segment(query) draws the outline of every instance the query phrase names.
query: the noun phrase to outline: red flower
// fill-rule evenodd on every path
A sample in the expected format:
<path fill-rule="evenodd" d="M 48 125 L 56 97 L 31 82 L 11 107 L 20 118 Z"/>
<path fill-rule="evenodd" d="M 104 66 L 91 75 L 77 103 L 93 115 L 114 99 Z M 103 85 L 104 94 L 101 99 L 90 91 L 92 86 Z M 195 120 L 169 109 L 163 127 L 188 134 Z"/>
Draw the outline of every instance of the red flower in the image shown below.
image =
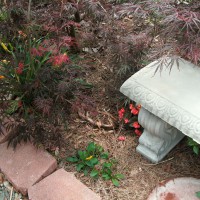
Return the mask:
<path fill-rule="evenodd" d="M 18 68 L 17 67 L 16 72 L 18 75 L 22 74 L 23 70 L 24 69 Z"/>
<path fill-rule="evenodd" d="M 134 107 L 134 105 L 132 104 L 129 105 L 130 110 L 132 110 Z"/>
<path fill-rule="evenodd" d="M 133 127 L 137 129 L 138 128 L 140 128 L 140 124 L 138 122 L 134 122 L 133 125 Z"/>
<path fill-rule="evenodd" d="M 126 124 L 130 121 L 127 119 L 128 118 L 124 119 L 124 123 Z"/>
<path fill-rule="evenodd" d="M 139 112 L 136 108 L 132 108 L 131 111 L 132 114 L 134 115 L 138 115 Z"/>
<path fill-rule="evenodd" d="M 44 54 L 42 52 L 35 48 L 32 48 L 31 51 L 31 55 L 36 56 L 42 56 Z"/>
<path fill-rule="evenodd" d="M 121 107 L 120 112 L 125 113 L 125 109 L 123 107 L 122 109 Z"/>
<path fill-rule="evenodd" d="M 60 66 L 64 63 L 69 62 L 69 58 L 66 54 L 62 54 L 62 55 L 55 56 L 50 59 L 50 62 L 52 62 L 53 66 Z"/>
<path fill-rule="evenodd" d="M 126 109 L 122 108 L 118 111 L 119 119 L 122 120 L 125 112 L 125 110 Z"/>
<path fill-rule="evenodd" d="M 19 68 L 23 69 L 24 67 L 24 63 L 20 62 L 18 64 L 18 68 Z"/>
<path fill-rule="evenodd" d="M 134 130 L 136 131 L 134 131 L 137 136 L 141 136 L 142 132 L 140 130 L 136 129 Z"/>
<path fill-rule="evenodd" d="M 39 48 L 32 48 L 31 51 L 31 55 L 36 56 L 40 56 L 38 57 L 43 56 L 44 53 L 48 51 L 48 49 L 41 46 L 37 47 Z"/>
<path fill-rule="evenodd" d="M 126 139 L 126 137 L 124 136 L 119 136 L 118 139 L 120 141 L 125 141 Z"/>
<path fill-rule="evenodd" d="M 23 62 L 19 62 L 18 64 L 18 68 L 16 69 L 16 73 L 20 75 L 21 74 L 22 74 L 24 66 L 24 63 Z"/>
<path fill-rule="evenodd" d="M 141 109 L 141 105 L 139 103 L 139 106 L 138 104 L 136 108 L 139 110 Z"/>

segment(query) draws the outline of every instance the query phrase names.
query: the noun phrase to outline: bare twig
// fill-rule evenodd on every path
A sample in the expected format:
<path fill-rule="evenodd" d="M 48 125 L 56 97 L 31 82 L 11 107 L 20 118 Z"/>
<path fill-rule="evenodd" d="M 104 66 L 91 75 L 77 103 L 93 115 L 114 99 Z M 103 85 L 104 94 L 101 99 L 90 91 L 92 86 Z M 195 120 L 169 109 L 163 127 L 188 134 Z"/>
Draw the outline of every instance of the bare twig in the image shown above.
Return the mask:
<path fill-rule="evenodd" d="M 104 12 L 108 13 L 107 12 L 100 2 L 98 2 L 99 6 L 104 10 Z"/>
<path fill-rule="evenodd" d="M 12 200 L 13 188 L 12 186 L 10 196 L 9 200 Z"/>
<path fill-rule="evenodd" d="M 28 8 L 28 12 L 27 17 L 28 22 L 30 22 L 31 12 L 31 4 L 32 0 L 29 0 Z"/>
<path fill-rule="evenodd" d="M 88 116 L 88 113 L 85 114 L 87 115 L 85 115 L 79 111 L 78 110 L 78 115 L 83 119 L 87 121 L 94 126 L 98 127 L 98 128 L 113 129 L 115 128 L 114 124 L 104 124 L 100 122 L 101 121 L 96 122 Z"/>
<path fill-rule="evenodd" d="M 111 114 L 106 111 L 97 111 L 100 113 L 108 116 L 114 120 L 117 121 L 117 119 Z"/>
<path fill-rule="evenodd" d="M 173 157 L 172 157 L 168 159 L 160 162 L 159 163 L 149 164 L 141 163 L 142 165 L 149 166 L 155 166 L 169 161 L 175 158 Z"/>

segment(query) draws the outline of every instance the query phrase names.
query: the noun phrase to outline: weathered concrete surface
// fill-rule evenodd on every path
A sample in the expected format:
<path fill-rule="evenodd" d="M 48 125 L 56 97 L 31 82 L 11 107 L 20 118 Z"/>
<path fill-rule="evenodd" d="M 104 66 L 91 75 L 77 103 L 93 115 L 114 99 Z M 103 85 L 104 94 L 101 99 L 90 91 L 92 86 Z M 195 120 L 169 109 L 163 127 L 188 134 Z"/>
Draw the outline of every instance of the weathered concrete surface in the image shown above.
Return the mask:
<path fill-rule="evenodd" d="M 31 144 L 30 143 L 18 145 L 16 149 L 14 151 L 12 147 L 7 148 L 7 143 L 5 143 L 0 145 L 0 169 L 2 172 L 6 177 L 13 185 L 13 186 L 23 194 L 27 194 L 27 189 L 40 180 L 53 172 L 57 167 L 57 163 L 55 158 L 45 151 L 41 149 L 37 149 Z"/>
<path fill-rule="evenodd" d="M 82 183 L 78 180 L 71 174 L 62 169 L 57 170 L 57 171 L 45 178 L 41 181 L 30 188 L 29 187 L 28 193 L 29 199 L 34 200 L 100 200 L 101 198 Z"/>
<path fill-rule="evenodd" d="M 143 108 L 141 108 L 139 113 L 138 120 L 140 124 L 144 127 L 144 130 L 142 134 L 139 139 L 139 144 L 136 149 L 139 153 L 143 155 L 147 158 L 153 163 L 157 163 L 163 159 L 169 152 L 173 147 L 183 139 L 185 135 L 180 132 L 179 130 L 174 127 L 171 126 L 167 123 Z"/>
<path fill-rule="evenodd" d="M 200 144 L 200 91 L 200 68 L 187 61 L 183 59 L 178 59 L 178 66 L 176 62 L 172 63 L 172 67 L 171 72 L 169 66 L 164 66 L 161 73 L 158 71 L 155 75 L 155 71 L 158 66 L 160 62 L 156 61 L 148 65 L 132 76 L 121 86 L 120 91 L 131 99 L 142 105 L 142 107 L 169 124 L 195 140 Z M 166 59 L 166 63 L 170 64 L 173 60 L 170 58 Z"/>
<path fill-rule="evenodd" d="M 158 60 L 148 65 L 132 76 L 121 86 L 120 90 L 122 93 L 142 106 L 139 115 L 139 122 L 145 130 L 139 140 L 139 144 L 136 150 L 151 161 L 156 163 L 163 159 L 166 154 L 186 135 L 190 137 L 200 144 L 200 101 L 197 99 L 200 99 L 200 68 L 185 60 L 180 58 L 177 62 L 170 58 L 166 58 L 162 72 L 154 73 L 160 64 Z"/>
<path fill-rule="evenodd" d="M 198 179 L 193 178 L 189 177 L 181 177 L 183 178 L 179 178 L 168 180 L 170 181 L 165 181 L 161 183 L 154 189 L 150 195 L 147 200 L 198 200 L 200 199 L 196 197 L 196 192 L 200 191 L 200 180 Z"/>

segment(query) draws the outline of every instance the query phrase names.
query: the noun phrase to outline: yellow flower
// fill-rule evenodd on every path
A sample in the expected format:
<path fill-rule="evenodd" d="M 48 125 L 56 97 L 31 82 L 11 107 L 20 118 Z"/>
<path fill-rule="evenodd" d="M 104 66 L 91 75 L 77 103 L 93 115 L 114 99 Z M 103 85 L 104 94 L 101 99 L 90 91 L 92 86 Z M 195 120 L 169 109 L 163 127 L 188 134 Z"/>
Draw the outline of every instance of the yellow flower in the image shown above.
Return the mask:
<path fill-rule="evenodd" d="M 86 160 L 90 160 L 94 157 L 92 156 L 90 156 L 86 158 Z"/>
<path fill-rule="evenodd" d="M 2 47 L 5 51 L 10 53 L 10 52 L 6 46 L 2 41 L 1 43 L 0 43 Z"/>
<path fill-rule="evenodd" d="M 1 75 L 0 74 L 0 79 L 4 79 L 6 77 Z"/>
<path fill-rule="evenodd" d="M 3 60 L 2 59 L 2 63 L 7 64 L 11 61 Z"/>

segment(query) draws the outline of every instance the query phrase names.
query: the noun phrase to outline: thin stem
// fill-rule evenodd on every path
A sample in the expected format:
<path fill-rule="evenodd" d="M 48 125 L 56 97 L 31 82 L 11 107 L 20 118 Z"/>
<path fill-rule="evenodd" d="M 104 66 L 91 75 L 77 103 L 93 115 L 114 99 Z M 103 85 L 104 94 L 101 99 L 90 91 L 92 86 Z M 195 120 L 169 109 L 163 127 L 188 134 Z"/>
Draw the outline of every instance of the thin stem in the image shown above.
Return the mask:
<path fill-rule="evenodd" d="M 32 0 L 29 0 L 28 9 L 27 18 L 28 22 L 30 22 L 31 14 L 31 4 Z"/>

